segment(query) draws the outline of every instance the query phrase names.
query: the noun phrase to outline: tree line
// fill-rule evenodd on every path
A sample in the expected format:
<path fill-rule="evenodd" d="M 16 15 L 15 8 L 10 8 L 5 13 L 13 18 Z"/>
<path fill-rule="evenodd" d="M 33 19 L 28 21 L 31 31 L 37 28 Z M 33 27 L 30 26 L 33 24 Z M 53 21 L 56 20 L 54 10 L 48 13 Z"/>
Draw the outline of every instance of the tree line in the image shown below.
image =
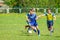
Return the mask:
<path fill-rule="evenodd" d="M 6 4 L 10 6 L 11 7 L 15 7 L 19 8 L 17 7 L 22 8 L 33 8 L 31 7 L 40 8 L 49 8 L 47 7 L 55 8 L 59 8 L 60 6 L 60 0 L 4 0 Z"/>

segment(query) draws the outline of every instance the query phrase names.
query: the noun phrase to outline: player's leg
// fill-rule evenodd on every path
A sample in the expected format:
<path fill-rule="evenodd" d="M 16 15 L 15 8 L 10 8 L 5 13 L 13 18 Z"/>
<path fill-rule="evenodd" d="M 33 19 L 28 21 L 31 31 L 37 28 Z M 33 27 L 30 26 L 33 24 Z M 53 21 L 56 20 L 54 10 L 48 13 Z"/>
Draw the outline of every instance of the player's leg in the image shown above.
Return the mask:
<path fill-rule="evenodd" d="M 35 26 L 31 26 L 32 30 L 36 33 L 37 32 Z"/>
<path fill-rule="evenodd" d="M 30 25 L 26 25 L 25 28 L 25 30 L 26 28 L 28 33 L 32 33 L 32 27 L 31 29 Z"/>
<path fill-rule="evenodd" d="M 50 27 L 50 35 L 52 35 L 53 31 L 53 29 L 51 25 Z"/>
<path fill-rule="evenodd" d="M 36 27 L 35 29 L 34 23 L 29 23 L 30 26 L 35 33 L 36 31 Z"/>
<path fill-rule="evenodd" d="M 49 23 L 49 28 L 48 28 L 50 32 L 50 35 L 52 35 L 53 29 L 53 22 L 51 20 Z"/>
<path fill-rule="evenodd" d="M 51 29 L 51 22 L 49 21 L 47 21 L 47 25 L 49 32 Z"/>
<path fill-rule="evenodd" d="M 39 36 L 40 36 L 40 31 L 37 25 L 36 27 L 37 31 Z"/>
<path fill-rule="evenodd" d="M 36 27 L 38 35 L 40 36 L 40 30 L 39 30 L 37 22 L 33 25 Z"/>
<path fill-rule="evenodd" d="M 30 27 L 31 26 L 27 25 L 26 24 L 25 29 L 30 28 Z"/>
<path fill-rule="evenodd" d="M 27 32 L 31 33 L 30 32 L 32 33 L 32 30 L 30 26 L 28 21 L 26 21 L 28 25 L 25 26 L 25 30 L 27 27 Z"/>
<path fill-rule="evenodd" d="M 51 21 L 50 24 L 50 31 L 53 32 L 53 21 Z"/>

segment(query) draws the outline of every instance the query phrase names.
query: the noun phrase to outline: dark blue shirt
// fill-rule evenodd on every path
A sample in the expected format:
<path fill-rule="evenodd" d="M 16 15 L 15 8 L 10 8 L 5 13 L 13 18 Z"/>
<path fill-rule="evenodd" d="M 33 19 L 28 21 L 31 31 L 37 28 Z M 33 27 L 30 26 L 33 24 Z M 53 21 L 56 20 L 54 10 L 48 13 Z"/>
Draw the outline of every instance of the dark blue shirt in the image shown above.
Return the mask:
<path fill-rule="evenodd" d="M 31 14 L 27 14 L 27 16 L 31 23 L 32 22 L 36 22 L 36 17 L 37 17 L 35 13 Z"/>

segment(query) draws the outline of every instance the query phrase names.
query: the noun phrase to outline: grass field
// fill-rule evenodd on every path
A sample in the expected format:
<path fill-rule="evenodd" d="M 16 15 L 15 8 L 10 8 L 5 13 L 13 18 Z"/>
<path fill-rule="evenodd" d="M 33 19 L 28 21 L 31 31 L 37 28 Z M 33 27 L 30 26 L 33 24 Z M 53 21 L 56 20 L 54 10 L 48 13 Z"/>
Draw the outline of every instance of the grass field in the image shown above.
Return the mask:
<path fill-rule="evenodd" d="M 25 24 L 26 26 L 26 22 L 25 19 L 26 21 L 25 16 L 27 14 L 23 13 L 25 14 L 18 14 L 12 13 L 14 14 L 10 13 L 12 14 L 0 14 L 0 40 L 60 40 L 60 15 L 56 15 L 57 17 L 57 19 L 58 20 L 54 21 L 54 32 L 52 36 L 49 36 L 49 32 L 46 25 L 46 17 L 43 17 L 37 20 L 39 27 L 39 28 L 41 32 L 41 36 L 40 37 L 33 32 L 32 34 L 28 34 L 26 31 L 26 29 L 24 29 Z"/>

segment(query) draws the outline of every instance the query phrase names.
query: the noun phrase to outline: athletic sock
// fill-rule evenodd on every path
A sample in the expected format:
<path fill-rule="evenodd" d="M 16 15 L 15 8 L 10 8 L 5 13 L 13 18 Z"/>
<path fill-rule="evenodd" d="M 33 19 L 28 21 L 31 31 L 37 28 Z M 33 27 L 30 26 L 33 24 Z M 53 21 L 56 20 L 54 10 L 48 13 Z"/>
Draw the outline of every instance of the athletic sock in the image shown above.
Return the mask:
<path fill-rule="evenodd" d="M 52 29 L 49 31 L 53 32 L 55 30 Z"/>
<path fill-rule="evenodd" d="M 50 34 L 52 37 L 52 34 L 53 30 L 50 30 Z"/>
<path fill-rule="evenodd" d="M 38 35 L 40 35 L 40 30 L 36 30 L 38 31 Z"/>
<path fill-rule="evenodd" d="M 33 31 L 36 32 L 35 28 Z"/>

